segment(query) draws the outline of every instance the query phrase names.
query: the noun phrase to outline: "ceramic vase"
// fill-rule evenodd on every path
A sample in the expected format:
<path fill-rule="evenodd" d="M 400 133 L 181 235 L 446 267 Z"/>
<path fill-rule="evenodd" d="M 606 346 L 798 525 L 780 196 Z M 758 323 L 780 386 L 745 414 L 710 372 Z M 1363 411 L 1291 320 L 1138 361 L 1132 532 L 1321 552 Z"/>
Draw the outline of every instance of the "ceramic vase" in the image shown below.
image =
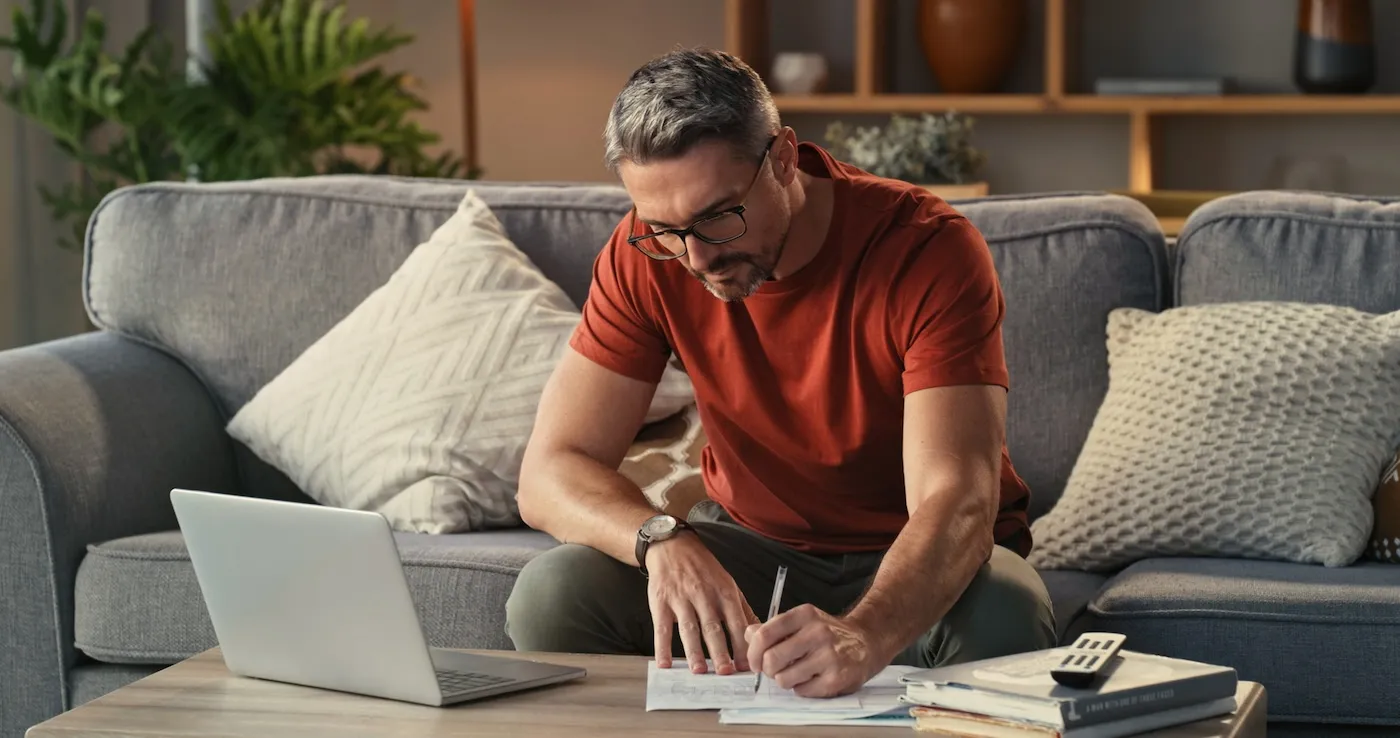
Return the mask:
<path fill-rule="evenodd" d="M 782 94 L 796 95 L 813 94 L 820 92 L 824 89 L 828 75 L 828 67 L 825 57 L 818 53 L 804 52 L 783 52 L 776 55 L 773 62 L 772 76 L 775 88 Z"/>
<path fill-rule="evenodd" d="M 923 52 L 942 94 L 981 94 L 999 91 L 1019 56 L 1025 31 L 1027 10 L 1025 0 L 919 0 L 919 28 Z"/>
<path fill-rule="evenodd" d="M 1375 84 L 1376 66 L 1371 0 L 1299 0 L 1294 55 L 1294 81 L 1301 91 L 1318 94 L 1359 94 L 1368 91 Z"/>

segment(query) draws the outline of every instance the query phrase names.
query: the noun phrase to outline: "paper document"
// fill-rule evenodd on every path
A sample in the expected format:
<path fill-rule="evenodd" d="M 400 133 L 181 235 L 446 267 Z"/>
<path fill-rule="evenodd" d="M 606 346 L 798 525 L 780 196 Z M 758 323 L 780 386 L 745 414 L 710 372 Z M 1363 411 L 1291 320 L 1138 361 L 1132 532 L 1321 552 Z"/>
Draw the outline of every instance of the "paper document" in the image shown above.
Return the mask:
<path fill-rule="evenodd" d="M 670 668 L 660 669 L 654 660 L 648 663 L 646 710 L 699 710 L 735 707 L 758 708 L 781 708 L 787 710 L 803 710 L 817 707 L 855 709 L 861 708 L 860 698 L 856 695 L 827 699 L 805 698 L 797 695 L 791 690 L 782 689 L 770 679 L 764 681 L 755 694 L 753 672 L 740 672 L 730 675 L 714 674 L 713 663 L 709 661 L 707 672 L 699 674 L 692 673 L 685 659 L 674 659 Z"/>
<path fill-rule="evenodd" d="M 907 728 L 915 723 L 909 715 L 910 705 L 900 702 L 900 696 L 906 692 L 899 680 L 901 676 L 916 671 L 915 667 L 889 665 L 852 696 L 860 703 L 855 707 L 848 707 L 828 701 L 819 701 L 784 707 L 760 707 L 738 706 L 721 709 L 719 719 L 721 724 L 814 725 L 881 725 Z"/>

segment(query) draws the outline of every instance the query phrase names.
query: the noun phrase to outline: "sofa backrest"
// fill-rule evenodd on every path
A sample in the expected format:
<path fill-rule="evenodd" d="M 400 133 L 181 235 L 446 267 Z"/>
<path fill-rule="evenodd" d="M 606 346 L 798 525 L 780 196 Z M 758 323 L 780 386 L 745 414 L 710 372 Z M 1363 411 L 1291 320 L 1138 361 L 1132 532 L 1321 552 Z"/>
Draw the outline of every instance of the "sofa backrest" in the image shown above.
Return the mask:
<path fill-rule="evenodd" d="M 158 183 L 131 187 L 110 195 L 94 214 L 88 234 L 84 298 L 94 324 L 169 351 L 201 377 L 227 418 L 389 277 L 409 253 L 449 217 L 469 187 L 477 189 L 521 249 L 579 305 L 586 298 L 593 259 L 630 204 L 622 189 L 611 186 L 406 180 L 347 175 L 215 184 Z M 1114 196 L 1070 194 L 1024 198 L 1000 197 L 958 204 L 989 240 L 1009 303 L 1005 334 L 1012 385 L 1007 442 L 1017 469 L 1033 489 L 1033 515 L 1041 514 L 1058 497 L 1106 389 L 1105 323 L 1108 311 L 1120 305 L 1161 310 L 1166 298 L 1164 242 L 1147 210 L 1136 201 Z M 237 447 L 246 493 L 284 499 L 302 498 L 291 481 Z"/>
<path fill-rule="evenodd" d="M 1377 314 L 1400 310 L 1400 198 L 1371 198 L 1336 194 L 1282 191 L 1256 191 L 1232 195 L 1212 201 L 1194 212 L 1182 229 L 1174 253 L 1175 286 L 1173 304 L 1186 305 L 1255 300 L 1292 301 L 1345 305 Z"/>

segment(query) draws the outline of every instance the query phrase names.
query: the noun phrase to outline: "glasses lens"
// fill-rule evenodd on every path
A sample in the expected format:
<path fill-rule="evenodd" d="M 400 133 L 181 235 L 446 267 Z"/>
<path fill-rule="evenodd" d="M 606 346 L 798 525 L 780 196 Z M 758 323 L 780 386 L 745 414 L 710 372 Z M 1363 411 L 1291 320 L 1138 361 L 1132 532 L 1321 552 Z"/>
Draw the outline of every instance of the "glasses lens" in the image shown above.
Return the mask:
<path fill-rule="evenodd" d="M 648 255 L 657 258 L 673 258 L 684 252 L 684 245 L 682 240 L 673 234 L 660 234 L 641 239 L 635 242 L 635 246 Z"/>
<path fill-rule="evenodd" d="M 710 219 L 697 223 L 694 230 L 696 234 L 707 240 L 721 242 L 734 239 L 744 234 L 746 226 L 744 219 L 738 213 L 726 213 Z"/>

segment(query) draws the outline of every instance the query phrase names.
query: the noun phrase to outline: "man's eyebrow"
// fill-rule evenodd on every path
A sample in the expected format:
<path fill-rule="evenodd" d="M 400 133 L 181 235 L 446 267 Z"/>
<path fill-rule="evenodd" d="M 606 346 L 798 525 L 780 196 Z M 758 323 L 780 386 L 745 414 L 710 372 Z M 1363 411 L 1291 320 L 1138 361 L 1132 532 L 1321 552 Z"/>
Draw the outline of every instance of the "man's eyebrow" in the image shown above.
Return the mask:
<path fill-rule="evenodd" d="M 731 193 L 715 200 L 705 207 L 701 209 L 689 219 L 689 222 L 693 222 L 698 219 L 711 214 L 720 209 L 724 205 L 736 197 L 736 193 Z M 677 228 L 678 226 L 640 217 L 638 219 L 650 226 L 665 228 Z"/>

